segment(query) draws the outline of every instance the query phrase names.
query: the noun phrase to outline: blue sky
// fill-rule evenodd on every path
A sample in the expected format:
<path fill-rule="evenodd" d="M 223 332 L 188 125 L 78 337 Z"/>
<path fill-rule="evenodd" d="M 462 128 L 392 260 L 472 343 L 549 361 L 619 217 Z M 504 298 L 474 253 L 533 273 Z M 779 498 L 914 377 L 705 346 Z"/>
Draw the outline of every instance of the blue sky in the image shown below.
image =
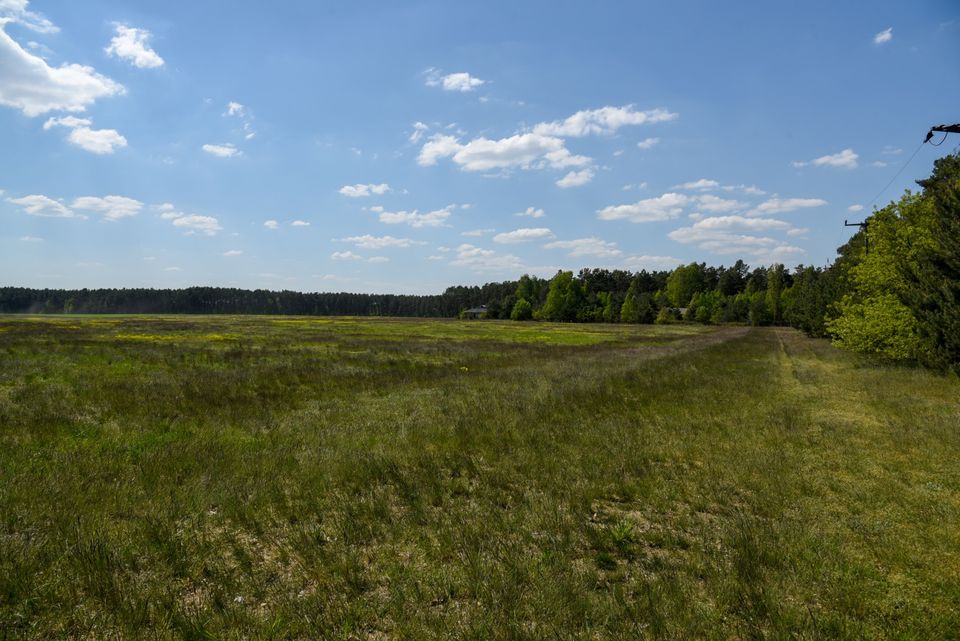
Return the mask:
<path fill-rule="evenodd" d="M 304 2 L 300 3 L 51 1 L 0 0 L 0 284 L 39 287 L 173 287 L 207 285 L 322 291 L 433 293 L 453 284 L 473 284 L 586 267 L 663 269 L 686 261 L 826 264 L 850 234 L 842 222 L 868 214 L 874 198 L 912 156 L 930 125 L 960 120 L 960 7 L 953 2 L 791 3 L 641 2 Z M 877 202 L 892 200 L 960 142 L 951 136 L 942 147 L 924 146 Z"/>

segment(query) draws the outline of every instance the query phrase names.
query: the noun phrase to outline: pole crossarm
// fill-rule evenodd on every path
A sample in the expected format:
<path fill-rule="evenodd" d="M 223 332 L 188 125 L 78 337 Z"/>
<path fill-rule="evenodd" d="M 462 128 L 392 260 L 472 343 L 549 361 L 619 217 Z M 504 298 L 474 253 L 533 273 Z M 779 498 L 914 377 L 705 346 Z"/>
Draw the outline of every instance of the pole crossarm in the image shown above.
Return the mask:
<path fill-rule="evenodd" d="M 960 134 L 960 123 L 949 125 L 945 124 L 933 126 L 928 132 L 924 141 L 925 144 L 930 141 L 933 136 L 934 132 L 951 133 L 956 133 Z"/>

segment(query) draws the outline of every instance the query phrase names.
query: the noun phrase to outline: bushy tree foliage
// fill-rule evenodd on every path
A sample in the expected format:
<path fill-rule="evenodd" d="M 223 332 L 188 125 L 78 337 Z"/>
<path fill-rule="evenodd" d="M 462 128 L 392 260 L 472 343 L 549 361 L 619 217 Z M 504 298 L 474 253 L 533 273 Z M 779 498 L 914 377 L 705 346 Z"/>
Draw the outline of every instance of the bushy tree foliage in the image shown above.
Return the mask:
<path fill-rule="evenodd" d="M 706 282 L 705 263 L 691 263 L 690 264 L 676 268 L 667 279 L 666 288 L 667 294 L 672 305 L 676 307 L 687 307 L 694 294 L 706 290 Z"/>
<path fill-rule="evenodd" d="M 572 271 L 560 271 L 550 282 L 547 299 L 541 311 L 540 317 L 544 320 L 559 322 L 567 322 L 576 321 L 582 303 L 586 298 L 582 282 L 574 279 Z"/>
<path fill-rule="evenodd" d="M 533 309 L 531 304 L 524 298 L 520 298 L 515 304 L 510 315 L 511 320 L 520 321 L 532 320 L 533 316 Z"/>
<path fill-rule="evenodd" d="M 784 316 L 787 323 L 815 337 L 826 336 L 825 320 L 830 306 L 837 297 L 836 272 L 830 268 L 822 269 L 811 266 L 805 267 L 801 265 L 795 271 L 793 286 L 784 292 Z"/>
<path fill-rule="evenodd" d="M 952 155 L 936 161 L 930 178 L 918 182 L 930 204 L 930 242 L 919 249 L 915 260 L 902 266 L 908 286 L 901 298 L 918 321 L 918 331 L 928 347 L 920 359 L 927 364 L 960 373 L 960 156 Z"/>
<path fill-rule="evenodd" d="M 714 317 L 715 311 L 723 306 L 724 296 L 717 290 L 703 292 L 698 292 L 694 294 L 689 304 L 686 315 L 686 320 L 694 320 L 700 323 L 707 324 L 714 322 Z"/>
<path fill-rule="evenodd" d="M 893 360 L 918 360 L 925 350 L 918 320 L 902 300 L 909 294 L 910 286 L 905 276 L 906 271 L 917 264 L 919 254 L 929 248 L 932 242 L 930 222 L 932 211 L 930 200 L 923 195 L 908 193 L 899 201 L 873 213 L 868 219 L 869 254 L 864 243 L 856 263 L 849 270 L 849 288 L 836 304 L 836 315 L 826 322 L 826 327 L 837 345 L 856 351 L 880 356 Z"/>
<path fill-rule="evenodd" d="M 642 279 L 638 278 L 632 281 L 620 310 L 620 321 L 626 323 L 642 323 L 649 324 L 654 322 L 659 308 L 655 302 L 655 296 L 648 291 L 642 291 Z"/>

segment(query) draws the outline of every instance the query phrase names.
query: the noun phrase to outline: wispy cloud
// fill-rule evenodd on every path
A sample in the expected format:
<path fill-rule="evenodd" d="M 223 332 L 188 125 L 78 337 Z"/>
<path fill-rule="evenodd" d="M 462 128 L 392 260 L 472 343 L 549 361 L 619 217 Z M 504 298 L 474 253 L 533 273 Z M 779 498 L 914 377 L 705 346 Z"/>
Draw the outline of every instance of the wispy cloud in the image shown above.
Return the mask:
<path fill-rule="evenodd" d="M 627 257 L 623 261 L 623 265 L 628 268 L 634 270 L 640 270 L 645 269 L 649 270 L 666 269 L 673 269 L 684 262 L 680 259 L 669 256 L 651 255 L 636 255 Z"/>
<path fill-rule="evenodd" d="M 656 137 L 649 137 L 637 143 L 637 147 L 642 150 L 648 150 L 654 147 L 660 142 L 660 138 Z"/>
<path fill-rule="evenodd" d="M 231 143 L 227 143 L 223 144 L 206 144 L 202 145 L 202 150 L 211 155 L 222 158 L 230 158 L 241 155 L 243 153 Z"/>
<path fill-rule="evenodd" d="M 481 229 L 475 229 L 461 232 L 460 236 L 471 237 L 479 237 L 488 234 L 492 233 L 497 230 L 493 228 L 485 228 Z"/>
<path fill-rule="evenodd" d="M 241 122 L 242 131 L 245 140 L 251 140 L 257 135 L 253 128 L 253 116 L 248 107 L 236 101 L 231 101 L 227 103 L 226 111 L 223 114 L 224 117 L 235 118 Z"/>
<path fill-rule="evenodd" d="M 408 140 L 412 143 L 417 144 L 429 129 L 429 126 L 422 122 L 418 121 L 412 125 L 413 130 L 409 136 Z"/>
<path fill-rule="evenodd" d="M 720 183 L 715 180 L 702 178 L 697 180 L 676 185 L 671 189 L 694 190 L 698 190 L 703 191 L 716 189 L 720 187 Z"/>
<path fill-rule="evenodd" d="M 339 240 L 343 242 L 351 243 L 360 248 L 367 249 L 398 248 L 408 248 L 417 245 L 427 244 L 422 241 L 418 241 L 405 238 L 396 238 L 388 235 L 379 237 L 367 234 L 366 235 L 347 237 Z"/>
<path fill-rule="evenodd" d="M 0 0 L 0 27 L 5 22 L 14 22 L 37 33 L 50 34 L 59 32 L 59 28 L 43 15 L 29 10 L 29 0 Z"/>
<path fill-rule="evenodd" d="M 892 26 L 876 34 L 873 38 L 873 43 L 876 45 L 880 45 L 891 41 L 893 37 L 892 32 Z"/>

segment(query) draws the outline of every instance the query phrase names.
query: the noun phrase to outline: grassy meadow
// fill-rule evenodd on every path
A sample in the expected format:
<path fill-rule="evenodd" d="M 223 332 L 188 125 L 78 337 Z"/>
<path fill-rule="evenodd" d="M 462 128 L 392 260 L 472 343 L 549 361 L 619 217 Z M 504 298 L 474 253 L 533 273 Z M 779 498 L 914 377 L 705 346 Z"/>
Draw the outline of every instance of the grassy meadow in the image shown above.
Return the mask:
<path fill-rule="evenodd" d="M 0 317 L 0 639 L 960 639 L 960 382 L 920 370 L 873 365 L 786 328 L 592 325 L 428 320 L 253 317 L 6 317 Z"/>

